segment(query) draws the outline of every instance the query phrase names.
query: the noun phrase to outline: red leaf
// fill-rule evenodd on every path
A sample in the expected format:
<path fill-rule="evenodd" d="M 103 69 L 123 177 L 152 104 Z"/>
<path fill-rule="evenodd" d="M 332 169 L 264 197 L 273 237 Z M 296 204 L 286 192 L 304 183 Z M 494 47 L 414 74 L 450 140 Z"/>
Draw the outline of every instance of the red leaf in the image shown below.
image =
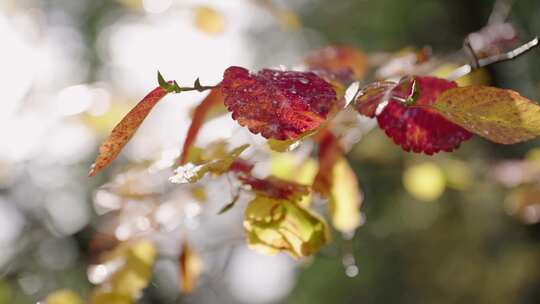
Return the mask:
<path fill-rule="evenodd" d="M 303 134 L 318 128 L 330 112 L 337 104 L 336 92 L 332 86 L 312 72 L 281 71 L 265 69 L 255 74 L 250 74 L 248 70 L 240 67 L 230 67 L 225 72 L 221 87 L 225 100 L 225 105 L 232 114 L 232 118 L 255 134 L 259 133 L 266 138 L 272 138 L 280 140 L 297 139 Z"/>
<path fill-rule="evenodd" d="M 147 95 L 121 120 L 114 128 L 109 136 L 101 145 L 99 149 L 99 153 L 94 163 L 90 169 L 89 176 L 93 176 L 106 167 L 115 159 L 123 148 L 129 141 L 139 127 L 152 109 L 167 93 L 163 88 L 157 87 Z"/>
<path fill-rule="evenodd" d="M 445 151 L 449 152 L 459 147 L 461 142 L 468 139 L 472 136 L 468 131 L 444 118 L 442 115 L 431 109 L 407 106 L 395 99 L 391 99 L 387 105 L 377 118 L 379 125 L 394 142 L 399 145 L 406 151 L 421 152 L 431 155 L 440 151 Z M 417 77 L 415 79 L 419 95 L 416 101 L 416 105 L 431 105 L 441 93 L 449 89 L 457 87 L 457 83 L 433 77 Z M 393 96 L 401 96 L 405 95 L 403 86 L 397 86 L 392 93 Z"/>
<path fill-rule="evenodd" d="M 220 89 L 212 89 L 210 92 L 196 108 L 193 114 L 192 121 L 187 133 L 180 157 L 178 161 L 177 165 L 183 165 L 187 163 L 189 150 L 193 145 L 197 137 L 199 131 L 205 121 L 208 114 L 214 108 L 219 105 L 223 103 L 223 96 Z"/>
<path fill-rule="evenodd" d="M 288 181 L 272 176 L 262 179 L 256 178 L 250 175 L 239 175 L 238 178 L 241 182 L 247 185 L 251 186 L 251 189 L 256 192 L 267 197 L 278 199 L 291 200 L 296 200 L 309 193 L 309 189 L 307 186 L 299 184 L 294 182 Z"/>

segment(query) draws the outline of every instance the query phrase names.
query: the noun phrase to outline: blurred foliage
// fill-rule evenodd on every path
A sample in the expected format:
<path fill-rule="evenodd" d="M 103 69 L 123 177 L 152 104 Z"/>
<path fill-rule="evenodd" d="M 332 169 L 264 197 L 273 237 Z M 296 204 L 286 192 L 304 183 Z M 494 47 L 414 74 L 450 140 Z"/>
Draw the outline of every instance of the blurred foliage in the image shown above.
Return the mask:
<path fill-rule="evenodd" d="M 540 225 L 536 220 L 525 225 L 520 207 L 538 204 L 538 181 L 533 178 L 510 185 L 493 177 L 494 166 L 509 159 L 523 159 L 530 149 L 538 146 L 539 140 L 512 146 L 499 146 L 475 137 L 452 155 L 443 154 L 432 157 L 404 153 L 378 130 L 364 137 L 348 156 L 353 169 L 361 183 L 364 196 L 363 213 L 367 220 L 352 240 L 338 236 L 334 244 L 301 268 L 295 287 L 284 303 L 534 303 L 540 302 Z M 291 1 L 291 7 L 298 7 L 297 16 L 284 9 L 278 14 L 283 26 L 297 29 L 292 33 L 275 34 L 281 30 L 274 25 L 249 30 L 257 66 L 275 66 L 281 64 L 281 56 L 272 56 L 287 48 L 287 39 L 302 36 L 311 50 L 329 44 L 347 44 L 359 46 L 369 52 L 382 50 L 392 52 L 408 47 L 432 46 L 435 54 L 450 54 L 461 48 L 463 37 L 484 25 L 493 6 L 493 0 L 455 0 L 441 1 L 419 0 L 346 0 L 336 1 L 314 0 L 310 1 Z M 94 260 L 92 243 L 97 221 L 74 235 L 72 244 L 62 236 L 45 234 L 47 222 L 36 220 L 45 216 L 36 212 L 30 216 L 29 237 L 20 243 L 29 244 L 13 258 L 8 271 L 0 273 L 0 303 L 34 303 L 39 300 L 58 304 L 75 295 L 65 289 L 52 294 L 60 286 L 71 290 L 82 297 L 87 296 L 91 287 L 87 279 L 86 266 Z M 59 11 L 69 16 L 84 41 L 84 61 L 89 69 L 83 81 L 104 81 L 99 69 L 108 64 L 99 54 L 98 34 L 122 17 L 141 18 L 141 1 L 87 0 L 83 1 L 51 0 L 47 1 L 23 1 L 29 10 L 38 6 L 49 18 Z M 540 100 L 540 54 L 536 51 L 517 60 L 487 68 L 474 82 L 490 82 L 496 86 L 515 89 L 533 100 Z M 37 257 L 37 239 L 60 239 L 62 246 L 74 245 L 78 251 L 77 262 L 66 269 L 48 269 Z M 515 1 L 510 18 L 524 38 L 540 34 L 540 2 L 536 0 Z M 147 269 L 155 260 L 152 253 L 151 262 L 142 259 L 143 284 L 136 275 L 136 291 L 151 283 L 139 303 L 182 303 L 191 299 L 180 296 L 164 297 L 154 284 L 159 280 Z M 197 27 L 212 33 L 226 31 L 235 21 L 201 8 Z M 105 116 L 83 116 L 98 134 L 109 129 L 125 109 L 115 102 Z M 280 156 L 274 159 L 273 174 L 298 181 L 304 170 L 308 180 L 313 178 L 312 167 L 285 172 L 293 166 L 283 164 Z M 104 180 L 88 181 L 83 177 L 88 160 L 72 167 L 79 181 L 83 181 L 85 199 L 90 205 L 92 191 Z M 359 269 L 358 275 L 349 278 L 343 267 L 344 252 L 352 253 Z M 532 169 L 530 164 L 522 163 L 510 168 L 526 176 Z M 46 283 L 37 292 L 31 293 L 37 278 Z M 14 188 L 2 186 L 0 194 L 12 194 Z M 323 238 L 321 230 L 314 241 L 318 247 Z M 436 185 L 427 192 L 423 180 Z M 222 296 L 221 303 L 235 302 L 228 296 Z M 27 193 L 35 188 L 22 184 Z M 213 293 L 203 285 L 201 293 Z M 297 255 L 303 253 L 294 248 L 289 249 Z M 193 300 L 209 304 L 201 297 Z"/>

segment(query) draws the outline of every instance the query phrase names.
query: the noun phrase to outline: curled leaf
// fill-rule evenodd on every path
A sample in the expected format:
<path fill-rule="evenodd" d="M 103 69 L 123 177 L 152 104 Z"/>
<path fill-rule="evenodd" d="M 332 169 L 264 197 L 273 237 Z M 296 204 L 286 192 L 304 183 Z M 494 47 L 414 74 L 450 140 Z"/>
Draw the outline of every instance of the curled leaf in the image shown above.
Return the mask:
<path fill-rule="evenodd" d="M 180 157 L 178 161 L 178 165 L 184 165 L 188 161 L 189 151 L 195 142 L 199 131 L 205 121 L 211 112 L 223 104 L 223 97 L 219 89 L 212 89 L 210 92 L 196 108 L 195 108 L 190 126 L 187 133 Z"/>
<path fill-rule="evenodd" d="M 167 93 L 163 88 L 159 87 L 149 93 L 116 125 L 109 136 L 101 145 L 99 149 L 99 153 L 89 172 L 89 176 L 93 176 L 106 167 L 115 159 L 123 148 L 129 141 L 139 127 L 152 109 Z"/>
<path fill-rule="evenodd" d="M 540 135 L 540 105 L 511 90 L 482 86 L 469 86 L 451 89 L 441 94 L 431 106 L 447 119 L 471 132 L 494 142 L 504 144 L 512 144 L 532 139 Z"/>
<path fill-rule="evenodd" d="M 333 180 L 329 205 L 330 214 L 333 226 L 339 231 L 346 233 L 353 233 L 362 223 L 362 216 L 360 209 L 363 200 L 363 196 L 360 190 L 357 178 L 355 173 L 350 166 L 349 163 L 345 157 L 341 157 L 336 162 L 332 169 Z"/>
<path fill-rule="evenodd" d="M 188 163 L 178 167 L 175 171 L 175 175 L 169 178 L 170 182 L 183 184 L 184 183 L 194 183 L 201 179 L 205 174 L 210 173 L 219 175 L 229 171 L 230 167 L 243 151 L 248 148 L 247 144 L 238 147 L 229 152 L 224 154 L 218 158 L 214 158 L 199 164 L 193 163 Z"/>
<path fill-rule="evenodd" d="M 282 200 L 274 199 L 262 196 L 258 196 L 250 202 L 246 210 L 244 222 L 244 226 L 247 235 L 248 245 L 259 252 L 266 254 L 274 254 L 282 250 L 295 258 L 302 258 L 313 254 L 329 241 L 329 231 L 324 221 L 307 210 L 296 204 L 287 200 Z"/>
<path fill-rule="evenodd" d="M 309 187 L 294 182 L 281 179 L 274 176 L 270 176 L 263 179 L 256 178 L 250 175 L 242 175 L 238 178 L 244 185 L 249 185 L 253 191 L 261 195 L 277 199 L 283 199 L 295 201 L 301 198 L 309 193 Z"/>
<path fill-rule="evenodd" d="M 265 69 L 256 74 L 250 74 L 248 70 L 240 67 L 230 67 L 225 72 L 221 87 L 225 100 L 225 105 L 232 114 L 232 118 L 255 134 L 259 133 L 266 138 L 281 140 L 297 139 L 305 133 L 316 129 L 324 122 L 332 109 L 337 106 L 337 100 L 336 93 L 332 85 L 310 72 L 282 71 Z"/>
<path fill-rule="evenodd" d="M 184 241 L 182 247 L 182 252 L 179 257 L 179 271 L 181 280 L 180 283 L 180 290 L 183 294 L 187 294 L 192 292 L 196 288 L 198 280 L 202 272 L 202 261 L 196 252 L 192 250 L 187 241 Z"/>
<path fill-rule="evenodd" d="M 328 47 L 315 51 L 308 55 L 304 60 L 310 69 L 319 73 L 324 76 L 327 75 L 337 80 L 346 85 L 353 81 L 362 79 L 367 71 L 368 67 L 368 57 L 358 48 L 347 46 L 328 46 Z"/>
<path fill-rule="evenodd" d="M 333 226 L 338 230 L 345 233 L 351 233 L 362 224 L 362 217 L 360 209 L 363 198 L 356 175 L 350 166 L 336 137 L 330 131 L 326 130 L 317 137 L 319 144 L 319 170 L 313 183 L 313 190 L 328 198 L 329 202 L 328 207 Z"/>

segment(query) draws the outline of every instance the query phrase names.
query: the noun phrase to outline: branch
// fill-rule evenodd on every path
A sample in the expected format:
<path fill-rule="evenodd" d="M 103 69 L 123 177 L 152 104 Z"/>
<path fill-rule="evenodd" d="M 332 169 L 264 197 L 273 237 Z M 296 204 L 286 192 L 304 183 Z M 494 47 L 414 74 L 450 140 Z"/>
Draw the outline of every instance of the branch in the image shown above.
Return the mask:
<path fill-rule="evenodd" d="M 165 81 L 163 77 L 159 71 L 158 71 L 157 75 L 159 86 L 163 89 L 168 93 L 178 93 L 188 91 L 195 91 L 202 92 L 208 90 L 210 90 L 217 87 L 217 85 L 215 86 L 205 86 L 201 85 L 199 78 L 196 79 L 194 83 L 193 87 L 180 87 L 179 84 L 175 81 Z"/>
<path fill-rule="evenodd" d="M 524 54 L 533 49 L 539 45 L 539 41 L 538 37 L 536 37 L 528 42 L 522 45 L 517 48 L 505 53 L 498 54 L 493 56 L 481 59 L 477 59 L 474 55 L 475 62 L 472 64 L 467 64 L 462 66 L 458 68 L 447 77 L 448 80 L 455 80 L 461 77 L 466 75 L 475 69 L 484 67 L 490 65 L 503 62 L 512 60 Z"/>

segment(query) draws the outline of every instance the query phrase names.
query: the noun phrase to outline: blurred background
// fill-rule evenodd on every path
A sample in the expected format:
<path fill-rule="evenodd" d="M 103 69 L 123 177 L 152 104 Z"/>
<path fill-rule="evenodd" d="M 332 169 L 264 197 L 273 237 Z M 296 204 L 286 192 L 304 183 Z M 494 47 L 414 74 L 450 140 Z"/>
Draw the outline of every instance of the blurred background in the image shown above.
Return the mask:
<path fill-rule="evenodd" d="M 282 254 L 270 258 L 248 250 L 243 241 L 241 207 L 220 216 L 216 214 L 223 204 L 223 180 L 210 184 L 205 205 L 197 201 L 196 189 L 182 190 L 165 184 L 169 173 L 160 170 L 180 148 L 190 121 L 190 110 L 201 98 L 200 94 L 185 93 L 168 97 L 157 106 L 112 168 L 94 178 L 87 178 L 88 168 L 96 155 L 98 144 L 121 118 L 145 93 L 156 86 L 156 70 L 181 83 L 191 84 L 198 76 L 203 84 L 218 84 L 225 68 L 236 64 L 250 69 L 296 65 L 311 50 L 331 44 L 355 45 L 370 54 L 430 46 L 436 56 L 459 53 L 465 36 L 484 27 L 497 4 L 492 0 L 341 0 L 337 1 L 311 0 L 268 1 L 250 0 L 1 0 L 0 5 L 0 86 L 2 94 L 0 121 L 0 303 L 75 303 L 77 294 L 86 299 L 94 285 L 103 282 L 106 273 L 95 257 L 114 243 L 140 235 L 151 236 L 159 250 L 148 284 L 138 303 L 540 303 L 540 139 L 512 146 L 495 145 L 475 136 L 456 152 L 429 157 L 404 152 L 379 130 L 372 130 L 347 155 L 360 181 L 365 198 L 362 207 L 367 220 L 352 239 L 336 235 L 333 242 L 314 257 L 300 263 Z M 516 60 L 487 68 L 481 81 L 516 90 L 534 100 L 540 100 L 540 52 L 536 50 Z M 540 0 L 515 0 L 508 15 L 520 38 L 527 40 L 540 33 Z M 178 253 L 188 239 L 203 266 L 196 288 L 190 295 L 179 291 Z M 203 129 L 200 143 L 231 135 L 231 128 L 223 128 L 229 117 L 210 122 Z M 57 290 L 66 291 L 58 302 L 45 298 Z"/>

